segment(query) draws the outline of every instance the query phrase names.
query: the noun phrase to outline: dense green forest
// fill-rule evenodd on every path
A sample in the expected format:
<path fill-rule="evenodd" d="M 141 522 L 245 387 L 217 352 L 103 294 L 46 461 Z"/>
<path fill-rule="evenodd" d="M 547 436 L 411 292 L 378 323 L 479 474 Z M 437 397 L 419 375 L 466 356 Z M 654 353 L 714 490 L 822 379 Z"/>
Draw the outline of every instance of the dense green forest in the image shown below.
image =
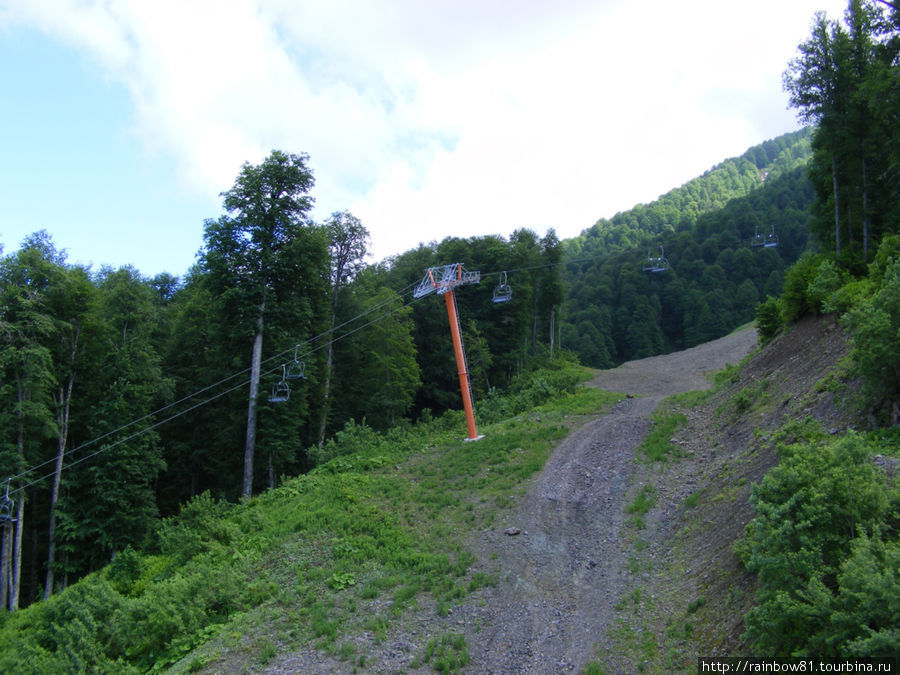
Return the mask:
<path fill-rule="evenodd" d="M 804 313 L 832 313 L 854 333 L 854 362 L 863 381 L 867 408 L 884 424 L 900 422 L 900 268 L 900 212 L 898 12 L 852 0 L 843 24 L 817 16 L 812 35 L 784 75 L 792 103 L 814 127 L 765 142 L 649 204 L 601 221 L 570 241 L 520 228 L 507 237 L 448 238 L 375 264 L 364 264 L 369 233 L 350 212 L 338 212 L 320 224 L 310 219 L 314 182 L 306 156 L 275 151 L 260 165 L 245 165 L 223 198 L 223 214 L 204 223 L 204 245 L 196 265 L 181 279 L 164 274 L 149 279 L 133 268 L 95 270 L 70 264 L 46 232 L 37 232 L 0 260 L 0 472 L 4 482 L 0 606 L 12 610 L 40 603 L 116 558 L 122 594 L 135 597 L 154 572 L 129 566 L 129 552 L 153 542 L 165 565 L 190 552 L 195 533 L 168 518 L 189 500 L 203 494 L 198 520 L 225 503 L 264 492 L 361 444 L 379 444 L 379 431 L 423 442 L 415 429 L 440 431 L 441 414 L 459 407 L 459 389 L 443 302 L 410 294 L 428 268 L 460 261 L 482 280 L 457 292 L 471 382 L 483 419 L 514 409 L 517 390 L 529 402 L 572 385 L 534 384 L 527 376 L 537 365 L 563 369 L 567 358 L 598 367 L 702 343 L 756 317 L 764 340 Z M 841 460 L 822 452 L 829 465 L 818 469 L 806 455 L 764 483 L 754 498 L 761 512 L 742 554 L 765 586 L 757 613 L 748 618 L 750 640 L 762 654 L 818 648 L 828 607 L 859 610 L 868 578 L 858 570 L 896 565 L 898 527 L 894 493 L 877 486 L 840 540 L 826 525 L 798 546 L 820 555 L 786 593 L 783 579 L 797 552 L 778 548 L 783 538 L 774 528 L 782 498 L 827 469 L 843 480 Z M 253 601 L 241 598 L 206 598 L 223 616 Z M 799 617 L 792 632 L 772 634 L 774 615 Z M 492 302 L 502 272 L 507 272 L 512 300 Z M 666 272 L 643 271 L 661 247 L 669 263 Z M 153 646 L 133 657 L 141 669 L 153 666 Z M 873 637 L 867 645 L 898 644 L 890 634 Z M 753 246 L 774 230 L 778 246 Z M 849 441 L 837 454 L 865 454 Z M 144 610 L 119 598 L 122 612 Z M 120 643 L 111 660 L 130 658 Z M 234 533 L 213 532 L 213 540 L 228 540 Z M 179 627 L 159 628 L 161 641 Z"/>
<path fill-rule="evenodd" d="M 753 307 L 760 300 L 780 292 L 785 270 L 810 245 L 808 233 L 813 191 L 804 167 L 810 156 L 810 131 L 804 130 L 771 140 L 719 165 L 649 205 L 641 205 L 608 221 L 602 220 L 576 238 L 565 242 L 567 294 L 560 342 L 574 351 L 585 365 L 609 367 L 623 361 L 689 347 L 723 335 L 753 318 Z M 649 257 L 659 257 L 662 250 L 669 269 L 658 273 L 643 271 Z M 778 246 L 759 246 L 774 232 Z"/>

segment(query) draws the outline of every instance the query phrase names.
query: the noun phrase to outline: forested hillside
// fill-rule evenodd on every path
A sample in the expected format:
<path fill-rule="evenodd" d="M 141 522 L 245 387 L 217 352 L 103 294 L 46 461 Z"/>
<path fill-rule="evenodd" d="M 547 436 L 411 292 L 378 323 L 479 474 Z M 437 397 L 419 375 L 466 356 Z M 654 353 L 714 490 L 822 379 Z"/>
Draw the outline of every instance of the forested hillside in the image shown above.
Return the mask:
<path fill-rule="evenodd" d="M 563 346 L 573 350 L 584 364 L 607 368 L 619 362 L 692 346 L 719 337 L 752 318 L 755 303 L 780 292 L 785 269 L 807 248 L 813 190 L 804 168 L 811 155 L 809 130 L 803 130 L 768 141 L 714 167 L 709 172 L 660 197 L 657 201 L 601 221 L 572 240 L 564 241 L 568 290 L 561 338 Z M 656 273 L 644 271 L 648 258 L 663 256 L 668 260 L 668 270 Z M 759 246 L 774 233 L 778 246 Z"/>

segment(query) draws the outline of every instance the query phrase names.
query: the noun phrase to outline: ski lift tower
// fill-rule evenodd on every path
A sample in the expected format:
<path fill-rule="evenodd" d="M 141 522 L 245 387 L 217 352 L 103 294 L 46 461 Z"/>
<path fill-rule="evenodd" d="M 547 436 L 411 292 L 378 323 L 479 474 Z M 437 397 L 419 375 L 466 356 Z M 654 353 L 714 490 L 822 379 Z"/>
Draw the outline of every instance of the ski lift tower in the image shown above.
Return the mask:
<path fill-rule="evenodd" d="M 413 291 L 414 298 L 420 298 L 433 293 L 444 295 L 446 305 L 457 366 L 460 386 L 467 426 L 468 436 L 465 440 L 472 441 L 482 438 L 477 432 L 474 415 L 471 390 L 462 340 L 459 319 L 455 299 L 454 290 L 457 286 L 480 282 L 480 272 L 470 272 L 465 270 L 460 262 L 445 266 L 428 268 L 424 277 Z"/>

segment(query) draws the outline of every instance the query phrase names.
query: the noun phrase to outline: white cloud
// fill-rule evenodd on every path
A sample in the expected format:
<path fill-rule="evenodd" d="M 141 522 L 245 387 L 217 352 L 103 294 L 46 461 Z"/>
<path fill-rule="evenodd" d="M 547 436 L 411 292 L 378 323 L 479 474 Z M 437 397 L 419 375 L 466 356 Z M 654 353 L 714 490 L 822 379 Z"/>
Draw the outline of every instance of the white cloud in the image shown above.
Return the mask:
<path fill-rule="evenodd" d="M 235 2 L 43 1 L 8 1 L 0 22 L 30 24 L 90 54 L 108 75 L 128 87 L 134 102 L 134 127 L 149 151 L 174 157 L 186 188 L 214 196 L 231 185 L 242 161 L 259 162 L 272 148 L 309 153 L 317 178 L 318 215 L 350 207 L 371 231 L 377 258 L 447 235 L 508 234 L 516 227 L 556 227 L 561 236 L 571 236 L 600 218 L 660 195 L 728 156 L 793 127 L 779 77 L 807 30 L 817 3 L 773 0 L 739 4 L 710 0 L 631 2 L 488 2 L 472 0 L 348 0 L 344 2 L 273 0 Z M 832 17 L 844 6 L 836 0 L 827 0 Z"/>

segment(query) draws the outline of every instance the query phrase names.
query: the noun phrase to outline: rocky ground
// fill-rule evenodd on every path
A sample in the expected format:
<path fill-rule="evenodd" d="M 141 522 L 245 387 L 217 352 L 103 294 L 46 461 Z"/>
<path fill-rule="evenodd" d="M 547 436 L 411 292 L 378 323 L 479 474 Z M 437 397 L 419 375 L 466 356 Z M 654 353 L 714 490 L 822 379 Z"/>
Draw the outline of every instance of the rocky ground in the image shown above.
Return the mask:
<path fill-rule="evenodd" d="M 578 671 L 599 652 L 610 653 L 615 646 L 609 639 L 623 599 L 634 585 L 628 562 L 632 546 L 624 532 L 631 489 L 640 463 L 635 452 L 651 426 L 650 415 L 664 396 L 711 386 L 707 374 L 741 361 L 756 345 L 756 331 L 746 330 L 682 352 L 630 362 L 612 370 L 598 372 L 591 385 L 635 397 L 622 399 L 610 412 L 567 437 L 503 525 L 484 534 L 473 546 L 481 560 L 494 559 L 504 582 L 458 612 L 468 629 L 473 673 L 548 673 Z"/>

